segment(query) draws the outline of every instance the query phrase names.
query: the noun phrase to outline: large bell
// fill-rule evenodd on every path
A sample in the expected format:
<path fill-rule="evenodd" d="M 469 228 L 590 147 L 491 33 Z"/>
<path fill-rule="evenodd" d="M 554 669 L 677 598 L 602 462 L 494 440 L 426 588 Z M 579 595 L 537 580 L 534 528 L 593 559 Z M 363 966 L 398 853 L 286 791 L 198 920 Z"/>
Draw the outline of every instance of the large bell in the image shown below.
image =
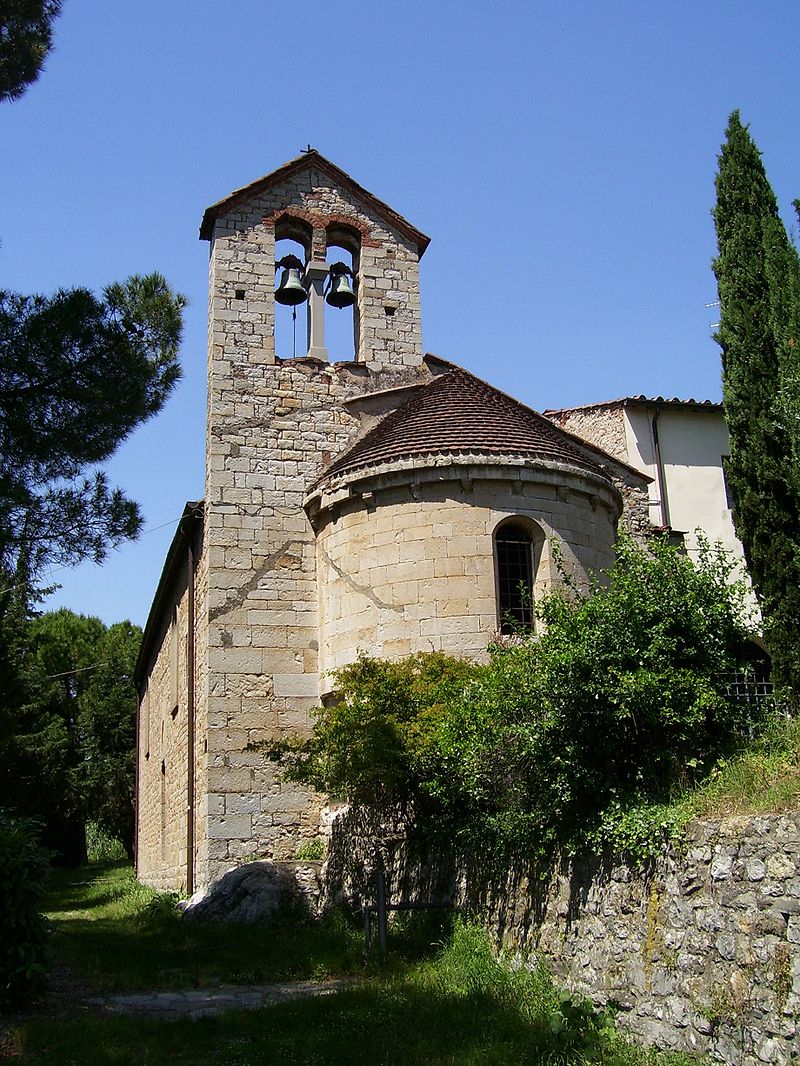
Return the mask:
<path fill-rule="evenodd" d="M 303 264 L 296 256 L 290 255 L 280 260 L 276 267 L 282 271 L 278 287 L 275 292 L 275 298 L 277 302 L 284 305 L 295 306 L 308 300 L 308 294 L 302 283 Z"/>
<path fill-rule="evenodd" d="M 330 286 L 326 298 L 326 302 L 333 307 L 342 308 L 352 306 L 355 301 L 355 296 L 352 284 L 352 271 L 343 263 L 339 262 L 332 265 L 329 271 L 329 278 Z"/>

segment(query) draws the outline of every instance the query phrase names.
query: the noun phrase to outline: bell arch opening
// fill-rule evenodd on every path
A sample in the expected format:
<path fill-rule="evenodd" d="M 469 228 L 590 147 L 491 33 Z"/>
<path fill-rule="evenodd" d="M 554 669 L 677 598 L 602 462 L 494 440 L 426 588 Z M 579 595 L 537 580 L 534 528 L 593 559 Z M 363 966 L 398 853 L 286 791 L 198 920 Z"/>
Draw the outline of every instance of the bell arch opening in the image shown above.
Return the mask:
<path fill-rule="evenodd" d="M 361 234 L 354 228 L 339 222 L 328 225 L 326 229 L 326 261 L 330 269 L 327 290 L 325 314 L 326 318 L 326 342 L 332 361 L 350 361 L 358 359 L 359 345 L 358 280 Z"/>
<path fill-rule="evenodd" d="M 274 337 L 276 357 L 284 359 L 305 355 L 307 350 L 308 316 L 308 305 L 307 294 L 302 284 L 304 268 L 309 258 L 312 240 L 312 227 L 304 221 L 290 216 L 284 216 L 275 223 L 275 253 L 276 275 Z"/>

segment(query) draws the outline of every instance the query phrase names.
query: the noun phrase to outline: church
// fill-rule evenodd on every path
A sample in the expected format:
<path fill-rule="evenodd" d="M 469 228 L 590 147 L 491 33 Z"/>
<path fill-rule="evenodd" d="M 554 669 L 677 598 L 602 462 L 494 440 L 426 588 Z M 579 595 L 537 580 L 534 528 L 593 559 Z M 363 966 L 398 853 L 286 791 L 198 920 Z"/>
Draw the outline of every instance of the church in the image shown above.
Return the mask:
<path fill-rule="evenodd" d="M 171 544 L 147 623 L 136 674 L 138 692 L 136 852 L 137 876 L 148 885 L 190 893 L 208 885 L 231 867 L 257 857 L 291 859 L 303 841 L 318 836 L 322 797 L 287 782 L 252 744 L 309 729 L 313 708 L 334 697 L 331 672 L 363 653 L 393 658 L 431 649 L 480 660 L 512 624 L 531 627 L 530 600 L 560 581 L 552 547 L 557 543 L 566 570 L 579 584 L 611 563 L 619 522 L 640 535 L 648 530 L 648 475 L 422 347 L 418 268 L 430 238 L 313 149 L 210 206 L 203 217 L 199 235 L 210 244 L 205 498 L 187 504 Z M 345 320 L 353 340 L 343 359 L 325 341 Z M 292 353 L 276 352 L 276 325 L 295 331 Z M 296 350 L 298 321 L 305 339 Z"/>

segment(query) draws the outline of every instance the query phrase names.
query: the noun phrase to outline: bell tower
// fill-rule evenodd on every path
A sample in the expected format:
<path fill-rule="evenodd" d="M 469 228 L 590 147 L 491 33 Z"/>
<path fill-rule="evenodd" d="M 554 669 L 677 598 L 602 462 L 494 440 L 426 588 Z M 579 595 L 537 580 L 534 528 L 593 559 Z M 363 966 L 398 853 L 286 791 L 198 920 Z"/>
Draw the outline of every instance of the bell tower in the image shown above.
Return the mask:
<path fill-rule="evenodd" d="M 348 175 L 312 149 L 271 174 L 234 193 L 205 211 L 200 236 L 211 241 L 210 308 L 211 343 L 218 350 L 247 348 L 253 361 L 273 364 L 282 354 L 275 351 L 275 304 L 307 308 L 306 348 L 293 354 L 328 361 L 330 352 L 325 342 L 327 314 L 353 306 L 354 360 L 376 370 L 420 365 L 422 356 L 418 262 L 430 240 L 384 203 L 355 183 Z M 298 255 L 276 258 L 276 243 L 286 240 L 296 242 Z M 329 263 L 329 251 L 340 248 L 352 258 L 352 267 L 341 261 Z"/>
<path fill-rule="evenodd" d="M 275 770 L 252 744 L 309 728 L 309 711 L 319 702 L 319 607 L 316 538 L 303 506 L 308 491 L 325 466 L 353 440 L 361 425 L 347 402 L 364 392 L 396 395 L 398 388 L 425 378 L 420 320 L 419 261 L 429 238 L 313 149 L 207 209 L 199 234 L 210 243 L 206 492 L 200 586 L 208 590 L 197 610 L 203 632 L 197 640 L 198 767 L 197 884 L 204 885 L 247 856 L 292 858 L 301 838 L 317 834 L 319 800 L 309 792 L 281 781 Z M 276 314 L 290 314 L 297 314 L 296 352 L 276 351 Z M 334 316 L 352 318 L 353 337 L 347 358 L 341 360 L 332 340 Z M 293 259 L 282 250 L 291 244 Z"/>

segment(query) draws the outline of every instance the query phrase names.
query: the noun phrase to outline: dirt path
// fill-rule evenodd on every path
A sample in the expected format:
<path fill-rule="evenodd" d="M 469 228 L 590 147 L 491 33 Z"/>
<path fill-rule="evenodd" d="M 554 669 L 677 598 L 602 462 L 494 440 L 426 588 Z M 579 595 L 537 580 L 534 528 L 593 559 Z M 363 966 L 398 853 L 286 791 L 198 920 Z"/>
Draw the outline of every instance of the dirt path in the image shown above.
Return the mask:
<path fill-rule="evenodd" d="M 278 984 L 247 986 L 225 985 L 206 988 L 164 992 L 147 992 L 91 997 L 84 1000 L 81 1005 L 108 1014 L 134 1014 L 167 1020 L 183 1017 L 195 1019 L 229 1010 L 250 1010 L 295 999 L 329 995 L 355 983 L 358 979 L 345 978 L 325 981 L 301 981 Z"/>

